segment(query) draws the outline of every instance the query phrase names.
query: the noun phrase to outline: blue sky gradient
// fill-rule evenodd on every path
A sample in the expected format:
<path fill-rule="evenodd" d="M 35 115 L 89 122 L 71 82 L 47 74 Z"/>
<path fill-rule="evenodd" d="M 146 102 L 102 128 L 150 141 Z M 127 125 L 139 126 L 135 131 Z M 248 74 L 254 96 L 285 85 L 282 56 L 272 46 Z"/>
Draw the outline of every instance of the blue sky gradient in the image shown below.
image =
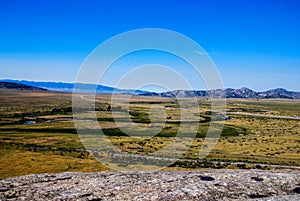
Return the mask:
<path fill-rule="evenodd" d="M 181 0 L 121 1 L 109 0 L 111 1 L 47 0 L 40 1 L 36 0 L 12 0 L 8 1 L 0 1 L 0 79 L 4 78 L 49 81 L 62 81 L 73 82 L 83 61 L 93 49 L 106 40 L 113 36 L 129 30 L 149 27 L 169 29 L 183 34 L 194 40 L 208 52 L 214 61 L 222 77 L 225 87 L 239 88 L 245 86 L 255 90 L 266 90 L 272 88 L 281 87 L 291 90 L 300 91 L 300 1 L 294 0 L 255 0 L 251 1 L 235 0 L 215 0 L 207 1 L 195 0 L 187 1 Z M 114 85 L 113 81 L 106 81 L 100 84 Z M 203 88 L 203 86 L 192 86 L 196 88 Z"/>

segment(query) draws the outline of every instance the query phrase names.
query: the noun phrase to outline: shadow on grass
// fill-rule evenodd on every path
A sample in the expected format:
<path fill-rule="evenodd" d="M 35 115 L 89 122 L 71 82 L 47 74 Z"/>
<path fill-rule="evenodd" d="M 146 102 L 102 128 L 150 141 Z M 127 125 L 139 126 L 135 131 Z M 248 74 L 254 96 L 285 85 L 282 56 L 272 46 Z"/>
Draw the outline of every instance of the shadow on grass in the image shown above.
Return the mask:
<path fill-rule="evenodd" d="M 0 128 L 0 132 L 18 132 L 41 133 L 58 133 L 77 134 L 77 130 L 74 128 Z M 240 134 L 246 135 L 246 128 L 230 125 L 224 125 L 224 127 L 222 131 L 221 136 L 225 137 L 230 136 L 237 136 Z M 123 132 L 118 128 L 109 128 L 105 129 L 101 129 L 105 136 L 128 136 L 127 134 Z M 156 137 L 176 137 L 178 130 L 176 129 L 163 129 L 161 132 L 156 135 Z M 80 129 L 80 134 L 99 134 L 99 130 L 97 129 Z M 198 138 L 202 138 L 206 137 L 208 128 L 208 125 L 207 125 L 197 133 L 196 137 Z M 130 132 L 130 136 L 154 136 L 145 132 L 146 133 L 138 132 L 134 130 Z M 182 136 L 187 137 L 194 137 L 194 135 L 188 132 L 182 134 Z"/>
<path fill-rule="evenodd" d="M 77 134 L 77 130 L 72 128 L 0 128 L 0 132 L 6 132 L 10 131 L 19 132 L 24 132 L 41 133 L 62 133 Z"/>
<path fill-rule="evenodd" d="M 246 129 L 241 127 L 233 126 L 229 125 L 225 125 L 221 134 L 221 136 L 225 137 L 232 136 L 237 136 L 240 134 L 246 134 Z M 127 134 L 123 132 L 118 128 L 110 128 L 108 129 L 104 129 L 102 130 L 105 135 L 108 136 L 128 136 Z M 178 130 L 173 130 L 163 129 L 161 132 L 156 135 L 156 137 L 176 137 L 177 133 Z M 208 127 L 203 130 L 198 132 L 196 136 L 198 138 L 202 138 L 206 137 L 207 133 Z M 130 136 L 153 136 L 146 133 L 144 133 L 132 131 L 131 133 L 130 131 Z M 188 137 L 194 137 L 194 135 L 190 133 L 186 132 L 188 133 L 183 133 L 183 135 L 181 136 Z"/>

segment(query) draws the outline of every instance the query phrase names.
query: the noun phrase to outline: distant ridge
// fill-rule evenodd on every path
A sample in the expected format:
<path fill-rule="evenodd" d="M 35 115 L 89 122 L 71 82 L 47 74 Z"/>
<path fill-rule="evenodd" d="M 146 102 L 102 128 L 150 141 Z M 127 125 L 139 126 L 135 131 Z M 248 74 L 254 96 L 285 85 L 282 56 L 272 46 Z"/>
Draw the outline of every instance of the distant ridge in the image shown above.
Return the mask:
<path fill-rule="evenodd" d="M 0 82 L 7 82 L 26 85 L 34 87 L 41 88 L 52 91 L 63 92 L 68 92 L 72 93 L 74 89 L 75 83 L 55 82 L 39 82 L 23 80 L 14 80 L 6 79 L 4 80 L 0 80 Z M 96 88 L 96 93 L 102 94 L 107 93 L 121 93 L 140 94 L 147 93 L 147 91 L 138 90 L 122 89 L 111 87 L 101 85 L 91 84 L 76 83 L 76 91 L 79 93 L 94 93 L 94 92 Z"/>
<path fill-rule="evenodd" d="M 109 93 L 131 94 L 147 96 L 166 97 L 173 98 L 178 97 L 178 98 L 201 97 L 218 97 L 250 99 L 268 99 L 272 98 L 295 99 L 300 99 L 300 92 L 290 91 L 282 88 L 278 88 L 260 92 L 255 91 L 245 87 L 239 89 L 227 88 L 223 90 L 219 89 L 209 90 L 178 90 L 159 93 L 155 92 L 150 92 L 141 90 L 121 89 L 107 86 L 91 84 L 76 83 L 76 91 L 81 93 L 94 93 L 94 89 L 96 89 L 96 93 L 100 94 Z M 30 87 L 33 89 L 46 90 L 62 92 L 73 92 L 74 87 L 75 83 L 53 82 L 38 82 L 22 80 L 13 80 L 8 79 L 4 80 L 0 80 L 0 82 L 20 84 L 19 88 L 22 89 L 22 84 L 24 89 Z M 12 86 L 19 87 L 16 85 L 10 85 Z M 7 83 L 5 88 L 8 87 Z"/>
<path fill-rule="evenodd" d="M 4 82 L 0 81 L 0 88 L 5 89 L 11 89 L 26 90 L 38 90 L 47 91 L 47 90 L 42 88 L 30 86 L 22 84 L 9 82 Z"/>
<path fill-rule="evenodd" d="M 228 88 L 223 90 L 219 89 L 213 90 L 178 90 L 160 93 L 150 92 L 142 94 L 142 95 L 147 96 L 151 96 L 168 97 L 172 98 L 179 97 L 177 98 L 199 97 L 216 97 L 237 98 L 262 99 L 273 98 L 294 99 L 300 99 L 300 92 L 289 91 L 285 89 L 281 88 L 278 88 L 265 91 L 261 92 L 257 92 L 245 87 L 242 88 L 238 89 L 236 89 Z"/>

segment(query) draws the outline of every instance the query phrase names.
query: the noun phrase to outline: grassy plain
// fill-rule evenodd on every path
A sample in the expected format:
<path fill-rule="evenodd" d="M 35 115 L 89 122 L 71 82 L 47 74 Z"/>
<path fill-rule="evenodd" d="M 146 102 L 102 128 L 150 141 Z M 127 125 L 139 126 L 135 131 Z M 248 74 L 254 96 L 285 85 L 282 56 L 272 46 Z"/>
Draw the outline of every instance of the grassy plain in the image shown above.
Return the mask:
<path fill-rule="evenodd" d="M 168 169 L 193 168 L 262 168 L 264 164 L 272 164 L 294 166 L 300 166 L 300 120 L 292 119 L 246 116 L 237 114 L 242 113 L 287 116 L 300 116 L 300 101 L 290 100 L 257 100 L 231 99 L 227 100 L 227 111 L 236 113 L 227 115 L 223 114 L 216 114 L 219 118 L 211 120 L 212 113 L 209 99 L 199 99 L 200 112 L 191 108 L 186 114 L 198 119 L 200 123 L 196 128 L 192 126 L 194 122 L 185 122 L 186 126 L 181 139 L 176 136 L 181 124 L 181 112 L 178 102 L 174 99 L 132 96 L 128 110 L 122 102 L 115 108 L 110 108 L 110 95 L 97 95 L 95 104 L 97 120 L 108 140 L 123 152 L 142 155 L 154 153 L 175 141 L 175 151 L 185 150 L 182 159 L 190 159 L 195 162 L 177 161 Z M 100 163 L 92 156 L 97 154 L 86 151 L 76 131 L 72 117 L 72 94 L 63 93 L 11 90 L 0 89 L 0 177 L 7 177 L 37 173 L 54 173 L 68 171 L 99 171 L 108 169 L 106 165 Z M 205 160 L 199 160 L 199 152 L 204 146 L 204 138 L 211 123 L 220 124 L 225 117 L 230 117 L 224 123 L 224 127 L 221 136 L 216 145 Z M 167 119 L 158 134 L 149 132 L 149 124 L 151 129 L 160 129 L 160 122 L 152 122 L 149 113 L 158 119 L 162 117 Z M 140 127 L 134 127 L 122 114 L 128 111 L 131 120 Z M 181 143 L 183 138 L 188 138 L 193 142 L 191 146 Z M 87 110 L 82 112 L 82 117 L 88 119 L 91 112 Z M 130 132 L 130 137 L 119 128 L 120 124 Z M 195 138 L 191 138 L 192 134 L 189 129 L 196 129 L 197 133 Z M 77 99 L 84 98 L 89 95 L 77 95 Z M 122 100 L 125 96 L 120 95 L 117 99 Z M 130 166 L 130 162 L 121 165 Z M 116 112 L 113 117 L 111 109 Z M 233 162 L 244 162 L 240 165 Z M 119 125 L 114 122 L 117 118 Z M 90 140 L 95 142 L 92 137 Z"/>

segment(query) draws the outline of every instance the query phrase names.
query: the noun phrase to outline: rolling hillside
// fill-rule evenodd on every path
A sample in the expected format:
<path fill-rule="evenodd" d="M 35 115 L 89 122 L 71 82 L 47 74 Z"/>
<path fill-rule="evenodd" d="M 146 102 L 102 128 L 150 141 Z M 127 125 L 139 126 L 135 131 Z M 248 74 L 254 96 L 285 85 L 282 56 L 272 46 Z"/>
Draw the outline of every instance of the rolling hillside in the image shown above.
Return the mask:
<path fill-rule="evenodd" d="M 26 90 L 38 90 L 47 91 L 47 90 L 42 88 L 30 86 L 22 84 L 17 83 L 5 82 L 0 82 L 0 89 L 11 89 Z"/>

